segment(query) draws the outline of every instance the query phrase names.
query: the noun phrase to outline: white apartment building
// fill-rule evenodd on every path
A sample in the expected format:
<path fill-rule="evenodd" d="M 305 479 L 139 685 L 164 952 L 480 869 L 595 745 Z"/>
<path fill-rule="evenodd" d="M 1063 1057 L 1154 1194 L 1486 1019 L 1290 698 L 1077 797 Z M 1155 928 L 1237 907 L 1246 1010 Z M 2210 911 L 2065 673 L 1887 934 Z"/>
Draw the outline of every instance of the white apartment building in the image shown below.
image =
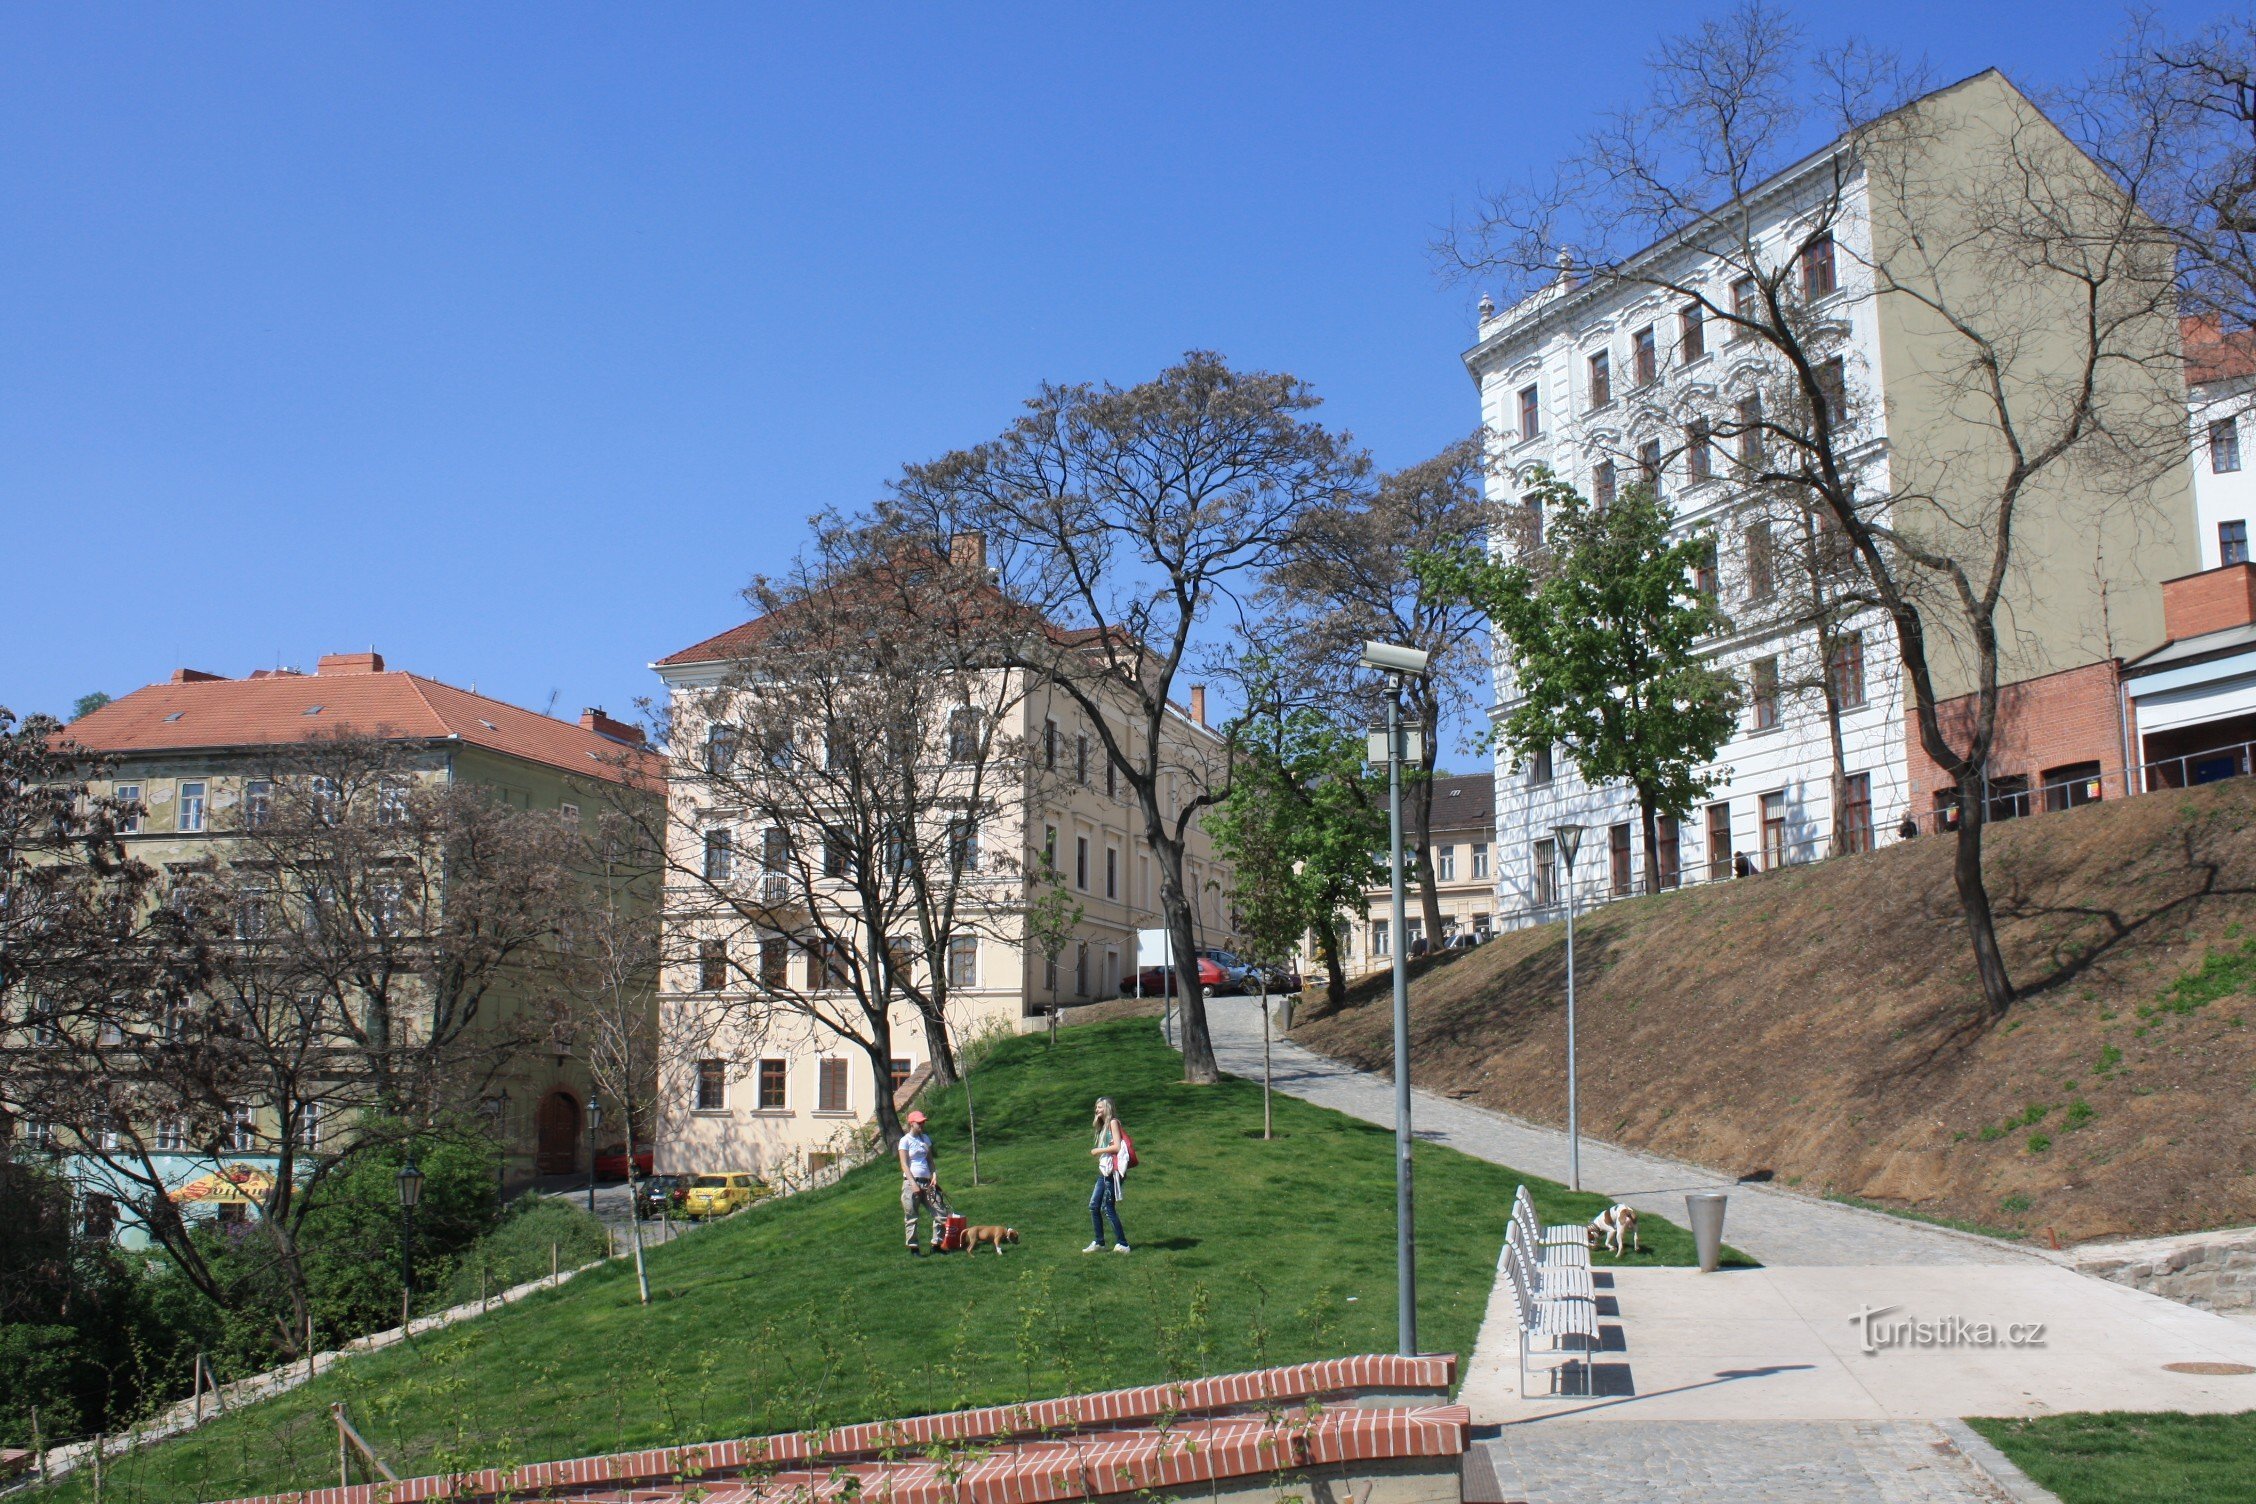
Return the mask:
<path fill-rule="evenodd" d="M 2214 319 L 2188 318 L 2183 325 L 2192 426 L 2195 506 L 2202 570 L 2250 562 L 2249 527 L 2256 514 L 2256 458 L 2256 434 L 2249 431 L 2256 390 L 2256 341 L 2248 334 L 2222 335 Z"/>

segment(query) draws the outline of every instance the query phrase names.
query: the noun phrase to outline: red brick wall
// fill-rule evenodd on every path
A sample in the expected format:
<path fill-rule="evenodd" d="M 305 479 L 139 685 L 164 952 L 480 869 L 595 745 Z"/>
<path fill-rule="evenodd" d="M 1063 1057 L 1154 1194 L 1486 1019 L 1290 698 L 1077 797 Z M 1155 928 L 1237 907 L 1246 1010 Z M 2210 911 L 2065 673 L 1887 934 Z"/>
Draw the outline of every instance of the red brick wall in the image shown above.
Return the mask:
<path fill-rule="evenodd" d="M 2104 797 L 2122 796 L 2123 727 L 2117 663 L 2103 661 L 2004 686 L 2000 688 L 1999 727 L 1991 765 L 1992 778 L 2023 774 L 2032 792 L 2041 786 L 2045 769 L 2089 761 L 2101 763 Z M 1923 819 L 1935 808 L 1935 793 L 1952 788 L 1953 782 L 1924 750 L 1915 718 L 1906 718 L 1911 809 Z M 1960 746 L 1974 711 L 1974 695 L 1943 702 L 1938 713 L 1947 740 Z"/>
<path fill-rule="evenodd" d="M 2173 642 L 2256 621 L 2256 565 L 2234 564 L 2166 581 L 2162 585 L 2166 632 Z"/>

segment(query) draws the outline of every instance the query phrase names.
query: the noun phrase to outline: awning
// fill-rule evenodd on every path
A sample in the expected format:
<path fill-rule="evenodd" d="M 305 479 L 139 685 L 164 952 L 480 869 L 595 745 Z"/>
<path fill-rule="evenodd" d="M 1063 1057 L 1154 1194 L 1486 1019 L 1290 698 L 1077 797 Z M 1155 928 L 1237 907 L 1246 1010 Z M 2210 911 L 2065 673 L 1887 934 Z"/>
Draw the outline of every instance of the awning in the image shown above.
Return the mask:
<path fill-rule="evenodd" d="M 236 1164 L 197 1178 L 171 1192 L 171 1199 L 177 1203 L 195 1203 L 219 1205 L 244 1205 L 263 1204 L 274 1186 L 273 1176 L 267 1172 L 248 1165 Z"/>

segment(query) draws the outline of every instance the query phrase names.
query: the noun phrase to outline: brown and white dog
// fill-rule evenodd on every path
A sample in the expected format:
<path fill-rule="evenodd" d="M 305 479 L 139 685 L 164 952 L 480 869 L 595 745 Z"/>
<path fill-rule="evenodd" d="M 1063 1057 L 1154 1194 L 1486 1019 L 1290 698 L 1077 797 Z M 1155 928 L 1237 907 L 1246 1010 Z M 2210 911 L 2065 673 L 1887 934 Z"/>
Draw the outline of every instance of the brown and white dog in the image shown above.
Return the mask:
<path fill-rule="evenodd" d="M 1016 1229 L 1002 1226 L 984 1225 L 966 1228 L 966 1252 L 975 1252 L 980 1246 L 991 1244 L 998 1255 L 1002 1254 L 1004 1243 L 1015 1244 L 1020 1241 L 1020 1235 Z"/>
<path fill-rule="evenodd" d="M 1626 1248 L 1641 1252 L 1638 1230 L 1638 1213 L 1627 1204 L 1614 1204 L 1593 1220 L 1587 1231 L 1589 1246 L 1594 1250 L 1602 1245 L 1614 1256 L 1621 1256 Z"/>

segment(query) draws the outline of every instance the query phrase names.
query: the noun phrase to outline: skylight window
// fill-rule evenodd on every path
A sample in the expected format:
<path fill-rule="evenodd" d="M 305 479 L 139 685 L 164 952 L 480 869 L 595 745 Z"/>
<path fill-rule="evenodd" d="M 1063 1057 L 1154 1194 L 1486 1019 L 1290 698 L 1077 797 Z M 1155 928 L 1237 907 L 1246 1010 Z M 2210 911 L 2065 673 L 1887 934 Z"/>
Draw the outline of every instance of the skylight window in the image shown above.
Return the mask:
<path fill-rule="evenodd" d="M 319 704 L 315 704 L 305 709 L 301 714 L 308 717 L 316 716 L 322 713 L 326 706 Z"/>
<path fill-rule="evenodd" d="M 166 723 L 178 722 L 183 716 L 185 712 L 177 710 L 166 715 L 163 719 Z"/>
<path fill-rule="evenodd" d="M 490 731 L 498 731 L 498 726 L 489 720 L 481 718 L 479 723 Z"/>

